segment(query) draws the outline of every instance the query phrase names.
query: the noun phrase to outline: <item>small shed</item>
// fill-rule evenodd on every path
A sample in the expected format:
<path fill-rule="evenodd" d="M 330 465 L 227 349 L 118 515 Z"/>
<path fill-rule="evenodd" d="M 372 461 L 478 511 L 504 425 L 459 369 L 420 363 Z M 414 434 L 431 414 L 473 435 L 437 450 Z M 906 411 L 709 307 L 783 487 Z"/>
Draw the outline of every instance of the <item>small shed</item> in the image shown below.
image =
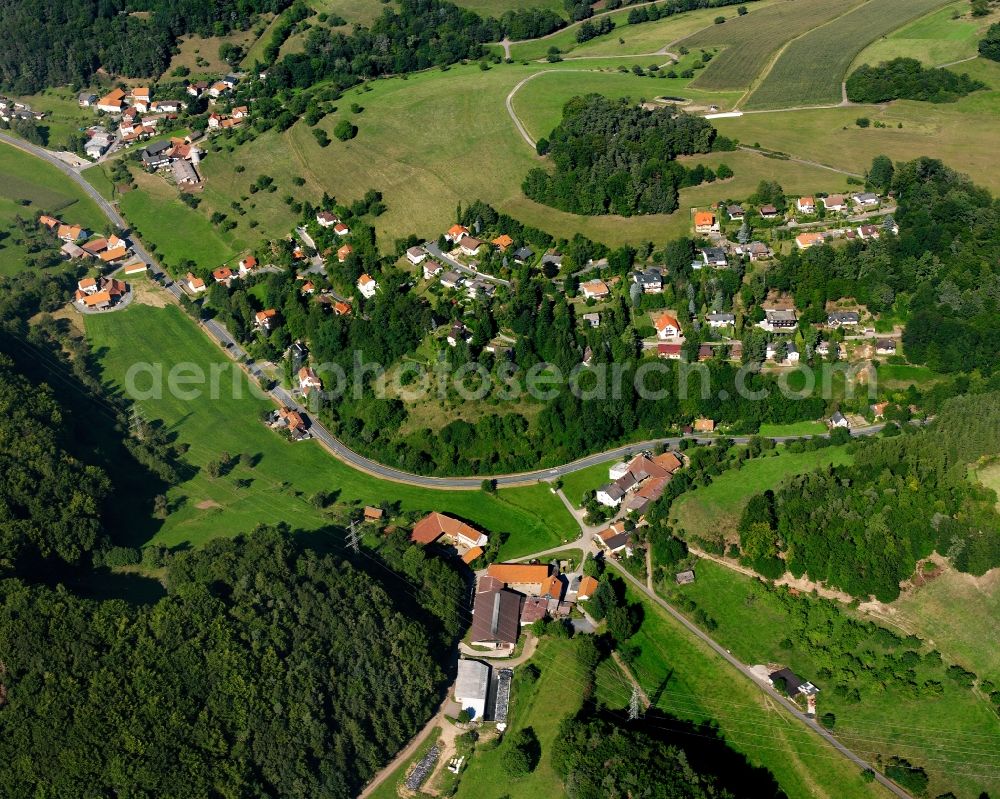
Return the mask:
<path fill-rule="evenodd" d="M 695 572 L 691 569 L 679 572 L 675 576 L 675 580 L 678 585 L 683 585 L 693 583 L 695 580 Z"/>

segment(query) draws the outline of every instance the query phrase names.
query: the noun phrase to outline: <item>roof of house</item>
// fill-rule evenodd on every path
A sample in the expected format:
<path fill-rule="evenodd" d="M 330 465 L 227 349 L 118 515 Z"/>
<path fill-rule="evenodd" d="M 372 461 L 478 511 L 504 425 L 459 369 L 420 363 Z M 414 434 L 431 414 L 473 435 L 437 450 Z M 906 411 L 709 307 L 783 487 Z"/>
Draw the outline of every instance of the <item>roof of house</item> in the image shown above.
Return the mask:
<path fill-rule="evenodd" d="M 544 584 L 549 576 L 549 565 L 543 564 L 499 563 L 501 564 L 492 564 L 488 567 L 487 574 L 507 584 Z"/>
<path fill-rule="evenodd" d="M 606 537 L 601 537 L 604 544 L 609 550 L 616 551 L 624 548 L 629 544 L 630 538 L 630 534 L 626 532 L 622 532 L 617 534 Z"/>
<path fill-rule="evenodd" d="M 840 205 L 845 205 L 845 197 L 841 194 L 833 194 L 823 199 L 824 206 L 828 207 Z"/>
<path fill-rule="evenodd" d="M 475 660 L 459 659 L 458 664 L 457 678 L 455 686 L 455 696 L 461 699 L 476 699 L 485 702 L 490 682 L 490 667 L 485 663 Z"/>
<path fill-rule="evenodd" d="M 715 216 L 713 213 L 705 211 L 695 212 L 694 222 L 696 226 L 713 225 L 715 224 Z"/>
<path fill-rule="evenodd" d="M 588 291 L 594 294 L 606 294 L 609 290 L 607 285 L 603 280 L 597 279 L 593 279 L 580 285 L 581 290 Z"/>
<path fill-rule="evenodd" d="M 722 261 L 726 261 L 726 254 L 724 249 L 716 247 L 704 248 L 701 251 L 705 259 L 710 262 Z"/>
<path fill-rule="evenodd" d="M 682 461 L 671 451 L 666 451 L 661 454 L 653 457 L 652 461 L 668 472 L 673 473 L 682 467 Z"/>
<path fill-rule="evenodd" d="M 514 257 L 516 261 L 524 261 L 534 257 L 534 251 L 529 247 L 523 246 L 514 252 Z"/>
<path fill-rule="evenodd" d="M 120 244 L 118 247 L 104 251 L 99 256 L 102 261 L 107 262 L 111 262 L 117 260 L 126 256 L 128 252 L 127 248 Z"/>
<path fill-rule="evenodd" d="M 519 634 L 521 602 L 522 597 L 518 594 L 503 588 L 503 583 L 487 575 L 479 580 L 473 606 L 473 616 L 470 641 L 490 641 L 511 644 L 516 643 Z"/>
<path fill-rule="evenodd" d="M 462 240 L 461 247 L 470 251 L 474 251 L 480 247 L 482 243 L 479 239 L 467 235 Z"/>
<path fill-rule="evenodd" d="M 266 320 L 276 317 L 276 309 L 270 308 L 272 309 L 267 309 L 257 312 L 255 316 L 257 322 L 260 323 L 264 322 Z"/>
<path fill-rule="evenodd" d="M 674 343 L 660 343 L 658 346 L 658 354 L 662 356 L 679 355 L 682 351 L 682 345 Z"/>
<path fill-rule="evenodd" d="M 809 246 L 815 244 L 822 243 L 824 238 L 821 233 L 809 232 L 805 232 L 796 236 L 796 242 L 802 246 Z"/>
<path fill-rule="evenodd" d="M 477 546 L 469 549 L 462 555 L 462 561 L 467 564 L 471 564 L 485 552 L 482 547 Z"/>
<path fill-rule="evenodd" d="M 353 252 L 353 247 L 349 244 L 345 244 L 338 249 L 337 253 L 338 259 L 345 258 Z"/>
<path fill-rule="evenodd" d="M 109 291 L 105 290 L 84 297 L 83 302 L 87 307 L 91 307 L 110 303 L 111 299 L 111 295 Z"/>
<path fill-rule="evenodd" d="M 597 579 L 588 575 L 584 575 L 580 581 L 577 591 L 578 597 L 591 597 L 596 590 L 599 584 Z"/>
<path fill-rule="evenodd" d="M 229 267 L 224 266 L 213 270 L 213 277 L 217 280 L 225 280 L 231 277 L 233 273 Z"/>
<path fill-rule="evenodd" d="M 468 228 L 459 224 L 456 224 L 450 227 L 447 234 L 451 237 L 455 237 L 457 235 L 467 235 L 469 232 Z"/>
<path fill-rule="evenodd" d="M 655 320 L 654 325 L 659 332 L 670 327 L 680 330 L 680 326 L 676 316 L 669 313 L 663 313 Z"/>
<path fill-rule="evenodd" d="M 805 196 L 798 198 L 797 203 L 800 207 L 802 207 L 816 204 L 815 203 L 814 198 L 810 196 Z"/>
<path fill-rule="evenodd" d="M 483 534 L 475 528 L 460 520 L 447 515 L 436 512 L 432 512 L 415 524 L 411 533 L 410 540 L 417 543 L 426 544 L 432 543 L 444 535 L 455 537 L 462 535 L 474 541 L 478 541 Z"/>
<path fill-rule="evenodd" d="M 490 242 L 503 250 L 505 250 L 511 246 L 515 241 L 507 234 L 502 234 L 494 239 Z"/>
<path fill-rule="evenodd" d="M 334 231 L 341 234 L 345 234 L 349 233 L 349 227 L 341 222 L 339 222 L 334 225 Z"/>
<path fill-rule="evenodd" d="M 107 249 L 109 243 L 106 238 L 100 237 L 102 238 L 95 239 L 82 245 L 82 249 L 91 254 L 95 255 Z"/>

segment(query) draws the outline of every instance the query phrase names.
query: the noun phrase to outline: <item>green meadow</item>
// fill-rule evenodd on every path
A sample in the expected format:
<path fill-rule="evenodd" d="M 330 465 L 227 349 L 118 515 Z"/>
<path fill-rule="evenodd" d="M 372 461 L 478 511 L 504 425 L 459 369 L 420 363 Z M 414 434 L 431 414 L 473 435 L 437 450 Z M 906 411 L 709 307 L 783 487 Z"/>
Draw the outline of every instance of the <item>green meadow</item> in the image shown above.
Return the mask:
<path fill-rule="evenodd" d="M 172 509 L 151 540 L 163 545 L 199 544 L 213 537 L 238 535 L 260 524 L 286 522 L 294 528 L 313 530 L 330 524 L 348 510 L 365 504 L 398 503 L 400 510 L 452 512 L 492 533 L 510 535 L 500 556 L 513 557 L 556 546 L 579 535 L 578 527 L 546 485 L 505 489 L 491 495 L 478 490 L 436 491 L 380 480 L 344 465 L 313 441 L 291 443 L 262 424 L 261 415 L 275 406 L 268 400 L 251 394 L 245 375 L 175 306 L 160 308 L 137 304 L 120 313 L 85 317 L 87 337 L 97 357 L 103 380 L 116 391 L 122 391 L 130 368 L 137 363 L 163 364 L 163 375 L 182 364 L 192 364 L 206 373 L 216 365 L 224 375 L 218 397 L 182 398 L 164 390 L 160 398 L 139 400 L 135 405 L 144 418 L 160 421 L 177 440 L 190 448 L 184 456 L 194 474 L 167 493 Z M 252 467 L 240 465 L 228 476 L 211 478 L 204 467 L 225 452 L 235 455 L 247 452 L 256 463 Z M 332 516 L 314 506 L 310 499 L 319 491 L 333 494 Z M 151 384 L 139 381 L 136 386 L 144 388 Z"/>
<path fill-rule="evenodd" d="M 729 540 L 734 540 L 739 519 L 750 497 L 769 488 L 774 488 L 787 477 L 808 472 L 823 466 L 849 463 L 851 458 L 844 445 L 799 453 L 779 451 L 775 454 L 745 461 L 742 468 L 730 470 L 717 477 L 707 486 L 685 493 L 674 502 L 670 513 L 676 525 L 687 533 L 704 537 L 724 536 Z"/>

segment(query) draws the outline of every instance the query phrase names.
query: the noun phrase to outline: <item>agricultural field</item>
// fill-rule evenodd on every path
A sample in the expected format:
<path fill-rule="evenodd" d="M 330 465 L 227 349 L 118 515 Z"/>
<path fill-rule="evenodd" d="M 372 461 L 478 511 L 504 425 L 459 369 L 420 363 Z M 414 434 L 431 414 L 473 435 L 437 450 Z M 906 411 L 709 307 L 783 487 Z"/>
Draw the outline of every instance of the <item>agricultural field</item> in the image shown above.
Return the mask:
<path fill-rule="evenodd" d="M 695 567 L 697 578 L 693 584 L 670 590 L 672 597 L 686 596 L 718 624 L 711 635 L 745 664 L 784 664 L 819 686 L 818 713 L 833 712 L 836 718 L 834 732 L 847 746 L 869 760 L 900 755 L 925 768 L 932 779 L 929 794 L 934 797 L 953 790 L 957 796 L 975 796 L 984 790 L 992 794 L 1000 785 L 995 765 L 1000 759 L 1000 723 L 986 698 L 945 678 L 941 696 L 913 696 L 899 687 L 863 688 L 859 703 L 842 697 L 818 676 L 823 661 L 804 646 L 784 647 L 781 642 L 796 629 L 796 621 L 786 605 L 757 580 L 703 559 Z M 917 663 L 916 679 L 938 679 L 944 674 L 940 665 Z M 829 632 L 828 642 L 837 641 L 834 623 L 828 625 L 818 608 L 810 608 L 810 618 Z M 859 646 L 876 653 L 880 647 L 875 637 L 853 644 L 845 641 L 846 651 Z M 948 665 L 955 660 L 942 641 L 933 640 Z M 833 619 L 843 612 L 839 606 L 833 606 Z M 965 667 L 972 665 L 959 656 L 958 662 Z"/>
<path fill-rule="evenodd" d="M 834 799 L 888 796 L 883 788 L 863 782 L 860 771 L 800 723 L 792 721 L 782 709 L 764 695 L 746 676 L 740 675 L 651 600 L 629 588 L 629 600 L 641 602 L 644 613 L 642 627 L 628 642 L 638 647 L 640 653 L 630 668 L 657 710 L 667 717 L 647 714 L 647 723 L 678 732 L 677 742 L 706 758 L 719 771 L 719 751 L 704 744 L 704 730 L 691 729 L 686 723 L 716 722 L 718 732 L 728 745 L 744 755 L 753 766 L 766 768 L 774 775 L 786 796 Z M 623 694 L 606 668 L 597 675 L 612 684 L 598 687 L 598 695 L 610 699 Z M 758 793 L 747 789 L 747 795 L 771 795 L 761 785 Z M 745 770 L 744 763 L 730 762 L 733 770 Z"/>
<path fill-rule="evenodd" d="M 974 93 L 954 103 L 933 104 L 910 101 L 898 101 L 878 106 L 861 106 L 768 113 L 750 113 L 738 118 L 718 119 L 713 122 L 721 133 L 744 142 L 758 142 L 763 146 L 854 172 L 863 172 L 877 154 L 886 154 L 897 162 L 925 156 L 939 158 L 951 167 L 974 177 L 975 181 L 995 192 L 1000 190 L 1000 173 L 995 167 L 995 155 L 1000 147 L 1000 131 L 993 121 L 1000 108 L 1000 64 L 978 59 L 955 66 L 956 71 L 967 72 L 988 84 L 992 89 Z M 860 117 L 869 117 L 873 126 L 862 130 L 854 122 Z"/>
<path fill-rule="evenodd" d="M 842 95 L 842 83 L 852 62 L 861 51 L 872 42 L 944 4 L 941 0 L 870 0 L 838 18 L 795 39 L 782 51 L 770 70 L 744 103 L 746 108 L 777 108 L 840 102 Z"/>
<path fill-rule="evenodd" d="M 175 306 L 159 307 L 137 304 L 120 313 L 86 317 L 86 332 L 105 381 L 122 390 L 129 368 L 138 363 L 162 364 L 165 375 L 178 364 L 193 364 L 207 373 L 214 363 L 226 366 L 217 399 L 186 400 L 165 391 L 163 398 L 137 401 L 138 411 L 148 420 L 161 420 L 189 449 L 185 457 L 196 473 L 167 494 L 172 511 L 152 537 L 153 542 L 165 545 L 200 544 L 213 537 L 238 535 L 261 523 L 272 524 L 284 521 L 296 529 L 313 530 L 332 523 L 331 518 L 309 501 L 319 491 L 334 492 L 334 513 L 364 504 L 397 503 L 404 510 L 452 512 L 493 533 L 511 533 L 501 557 L 514 557 L 556 546 L 579 530 L 558 499 L 542 486 L 501 490 L 492 496 L 479 491 L 433 491 L 380 480 L 347 467 L 312 442 L 290 443 L 260 423 L 261 413 L 274 407 L 270 401 L 251 394 L 246 378 L 198 329 L 193 321 Z M 240 465 L 227 477 L 212 478 L 203 470 L 225 450 L 235 455 L 248 451 L 257 463 L 252 468 Z M 251 481 L 248 487 L 237 486 L 235 479 Z"/>
<path fill-rule="evenodd" d="M 798 436 L 812 436 L 825 434 L 828 430 L 826 426 L 823 422 L 815 421 L 811 422 L 810 421 L 785 424 L 761 424 L 759 431 L 759 435 L 767 437 Z"/>
<path fill-rule="evenodd" d="M 72 222 L 81 224 L 92 230 L 103 230 L 108 221 L 88 196 L 74 184 L 67 180 L 58 169 L 7 144 L 0 144 L 0 275 L 14 274 L 23 267 L 24 247 L 15 242 L 21 235 L 14 219 L 19 216 L 32 222 L 39 212 L 46 211 Z"/>
<path fill-rule="evenodd" d="M 971 18 L 968 2 L 957 2 L 937 10 L 922 18 L 881 38 L 864 49 L 855 59 L 849 72 L 865 63 L 874 65 L 898 57 L 915 58 L 927 66 L 938 66 L 977 56 L 977 44 L 985 31 L 1000 15 L 997 11 L 983 17 Z M 963 68 L 957 65 L 957 72 Z"/>
<path fill-rule="evenodd" d="M 778 450 L 779 454 L 750 459 L 738 470 L 730 470 L 717 477 L 707 486 L 684 494 L 675 501 L 671 509 L 671 517 L 676 527 L 683 529 L 686 533 L 706 537 L 724 536 L 728 540 L 735 540 L 737 526 L 745 505 L 754 494 L 776 486 L 787 477 L 808 472 L 823 466 L 849 463 L 851 458 L 844 445 L 799 453 L 794 453 Z"/>
<path fill-rule="evenodd" d="M 91 109 L 79 108 L 77 93 L 67 86 L 47 89 L 37 94 L 24 96 L 17 98 L 30 106 L 33 110 L 46 112 L 47 116 L 37 124 L 39 128 L 47 130 L 47 148 L 55 150 L 64 150 L 70 134 L 79 134 L 87 127 L 98 122 L 100 117 Z M 95 92 L 101 92 L 102 88 L 96 88 Z"/>
<path fill-rule="evenodd" d="M 859 4 L 862 0 L 849 0 L 839 3 L 830 3 L 825 0 L 781 0 L 769 7 L 755 10 L 743 17 L 728 19 L 723 25 L 713 25 L 677 43 L 693 50 L 701 48 L 712 49 L 721 48 L 721 51 L 695 81 L 695 88 L 717 91 L 749 89 L 787 42 L 840 15 Z"/>

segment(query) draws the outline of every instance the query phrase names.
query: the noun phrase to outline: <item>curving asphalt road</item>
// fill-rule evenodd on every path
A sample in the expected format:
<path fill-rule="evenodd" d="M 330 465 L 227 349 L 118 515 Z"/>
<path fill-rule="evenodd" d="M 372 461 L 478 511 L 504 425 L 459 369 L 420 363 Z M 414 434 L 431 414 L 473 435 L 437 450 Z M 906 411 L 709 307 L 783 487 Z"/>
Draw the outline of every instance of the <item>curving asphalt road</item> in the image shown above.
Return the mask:
<path fill-rule="evenodd" d="M 677 447 L 684 439 L 700 443 L 711 442 L 712 438 L 693 436 L 667 437 L 629 444 L 584 457 L 570 463 L 550 468 L 510 474 L 457 477 L 439 477 L 419 475 L 374 461 L 352 450 L 331 433 L 285 389 L 277 385 L 265 391 L 274 401 L 305 414 L 313 420 L 310 429 L 314 438 L 337 458 L 351 467 L 379 478 L 435 490 L 480 489 L 484 479 L 494 480 L 498 486 L 510 487 L 555 480 L 566 475 L 615 458 L 623 458 L 658 446 Z M 77 172 L 45 149 L 0 133 L 0 140 L 50 163 L 80 185 L 117 227 L 127 231 L 127 224 L 114 206 L 105 199 Z M 201 327 L 237 361 L 243 361 L 247 355 L 226 328 L 213 319 L 200 321 Z M 255 363 L 247 362 L 246 370 L 262 387 L 272 382 Z M 133 235 L 132 242 L 134 251 L 151 265 L 156 263 Z M 866 436 L 880 432 L 882 424 L 852 430 L 852 436 Z M 176 282 L 165 281 L 165 288 L 179 300 L 185 293 Z M 770 438 L 777 443 L 804 438 L 800 436 L 778 436 Z M 749 436 L 731 437 L 735 443 L 747 443 Z"/>

